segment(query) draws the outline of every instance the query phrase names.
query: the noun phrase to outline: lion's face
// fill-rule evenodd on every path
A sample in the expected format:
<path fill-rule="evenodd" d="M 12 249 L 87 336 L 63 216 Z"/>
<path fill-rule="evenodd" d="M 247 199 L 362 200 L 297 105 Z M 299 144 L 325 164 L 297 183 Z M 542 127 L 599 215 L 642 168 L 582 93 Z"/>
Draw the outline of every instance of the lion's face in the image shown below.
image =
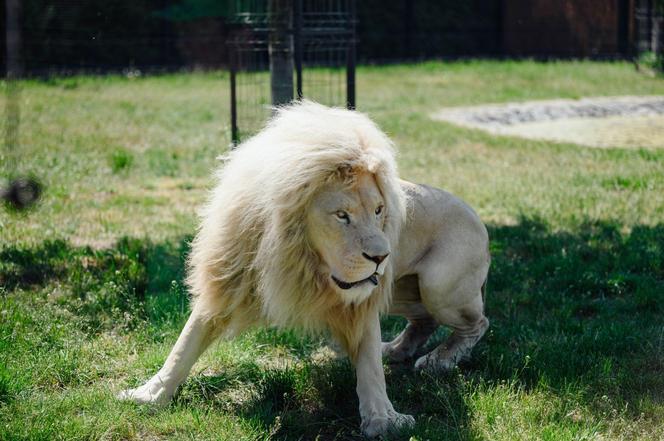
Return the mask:
<path fill-rule="evenodd" d="M 333 183 L 322 189 L 313 200 L 311 208 L 307 216 L 307 231 L 313 247 L 322 260 L 323 264 L 320 270 L 326 276 L 331 287 L 338 292 L 346 303 L 359 303 L 366 299 L 376 287 L 388 261 L 391 250 L 389 242 L 384 232 L 386 210 L 385 203 L 373 174 L 367 172 L 358 174 L 350 187 L 339 183 Z"/>

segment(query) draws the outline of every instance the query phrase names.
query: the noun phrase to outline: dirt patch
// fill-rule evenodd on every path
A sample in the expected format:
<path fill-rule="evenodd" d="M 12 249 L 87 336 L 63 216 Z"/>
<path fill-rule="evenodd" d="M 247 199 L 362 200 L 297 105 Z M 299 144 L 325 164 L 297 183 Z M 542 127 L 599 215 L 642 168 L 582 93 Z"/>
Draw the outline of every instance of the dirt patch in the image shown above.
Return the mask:
<path fill-rule="evenodd" d="M 520 103 L 493 104 L 481 106 L 449 108 L 440 110 L 431 116 L 435 119 L 450 122 L 466 127 L 475 128 L 498 134 L 561 142 L 569 142 L 592 147 L 664 148 L 664 96 L 654 96 L 640 97 L 631 96 L 627 97 L 612 97 L 586 98 L 578 100 L 562 100 L 536 101 Z"/>

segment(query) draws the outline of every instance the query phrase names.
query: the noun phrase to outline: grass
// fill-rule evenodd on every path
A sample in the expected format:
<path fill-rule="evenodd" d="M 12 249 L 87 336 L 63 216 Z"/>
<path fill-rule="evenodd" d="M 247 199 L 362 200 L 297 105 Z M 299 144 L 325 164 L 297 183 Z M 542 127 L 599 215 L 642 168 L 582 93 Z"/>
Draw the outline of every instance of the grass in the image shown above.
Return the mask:
<path fill-rule="evenodd" d="M 348 362 L 333 355 L 324 339 L 286 330 L 256 330 L 234 341 L 218 343 L 205 354 L 170 406 L 157 410 L 115 401 L 114 391 L 139 384 L 159 368 L 188 314 L 182 267 L 196 223 L 196 207 L 204 200 L 216 156 L 229 144 L 227 76 L 222 72 L 139 77 L 81 77 L 21 83 L 21 150 L 2 151 L 3 178 L 16 171 L 36 175 L 46 184 L 42 202 L 28 213 L 0 210 L 0 439 L 361 439 L 353 372 Z M 492 326 L 469 360 L 447 375 L 414 374 L 408 366 L 386 365 L 388 392 L 398 410 L 416 415 L 417 427 L 393 439 L 509 440 L 664 439 L 664 149 L 598 149 L 496 136 L 432 121 L 427 116 L 439 107 L 544 98 L 632 94 L 664 94 L 664 80 L 640 75 L 627 63 L 560 62 L 556 63 L 473 61 L 359 68 L 358 103 L 398 142 L 402 177 L 452 190 L 474 206 L 489 226 L 493 259 L 486 307 Z M 394 336 L 404 324 L 401 318 L 384 318 L 384 339 Z M 447 335 L 441 328 L 429 345 L 434 345 Z"/>

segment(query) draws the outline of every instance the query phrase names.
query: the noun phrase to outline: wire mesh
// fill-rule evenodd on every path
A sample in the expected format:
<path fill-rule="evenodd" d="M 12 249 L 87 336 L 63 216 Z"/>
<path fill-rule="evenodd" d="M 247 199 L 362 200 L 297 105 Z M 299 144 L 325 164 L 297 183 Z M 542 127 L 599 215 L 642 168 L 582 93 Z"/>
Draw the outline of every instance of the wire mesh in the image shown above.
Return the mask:
<path fill-rule="evenodd" d="M 228 43 L 231 56 L 232 84 L 232 121 L 235 143 L 258 131 L 269 117 L 275 104 L 274 90 L 275 84 L 274 59 L 277 50 L 280 56 L 287 52 L 289 68 L 296 75 L 291 79 L 285 77 L 286 88 L 290 88 L 290 96 L 296 98 L 302 97 L 333 106 L 354 106 L 355 9 L 353 0 L 236 0 L 232 17 L 233 28 Z"/>

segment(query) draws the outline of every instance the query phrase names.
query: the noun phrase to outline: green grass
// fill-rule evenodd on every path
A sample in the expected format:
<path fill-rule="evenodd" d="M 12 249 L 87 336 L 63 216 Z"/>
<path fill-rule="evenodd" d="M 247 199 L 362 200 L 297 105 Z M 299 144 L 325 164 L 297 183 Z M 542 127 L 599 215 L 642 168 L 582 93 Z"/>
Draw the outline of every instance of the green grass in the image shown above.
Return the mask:
<path fill-rule="evenodd" d="M 332 355 L 324 338 L 304 336 L 294 331 L 257 330 L 231 342 L 220 342 L 204 355 L 170 406 L 159 410 L 119 402 L 112 397 L 119 389 L 140 384 L 157 370 L 174 342 L 188 314 L 182 267 L 196 223 L 196 208 L 204 200 L 215 159 L 229 145 L 227 74 L 197 73 L 136 78 L 88 77 L 22 82 L 20 150 L 1 152 L 2 178 L 16 171 L 38 176 L 46 186 L 41 203 L 26 214 L 0 208 L 0 439 L 361 439 L 353 370 L 347 361 Z M 486 306 L 491 328 L 468 361 L 448 375 L 414 374 L 409 366 L 386 365 L 388 392 L 398 410 L 416 415 L 417 426 L 394 439 L 507 440 L 664 439 L 664 150 L 591 149 L 573 145 L 495 136 L 430 120 L 428 115 L 439 107 L 546 98 L 633 94 L 664 94 L 664 80 L 638 74 L 630 64 L 578 62 L 552 63 L 471 61 L 358 68 L 358 107 L 375 118 L 400 146 L 399 164 L 403 178 L 449 189 L 473 205 L 489 226 L 493 259 Z M 405 323 L 400 318 L 383 319 L 384 339 L 394 336 Z M 430 348 L 447 335 L 441 328 L 430 343 Z"/>

